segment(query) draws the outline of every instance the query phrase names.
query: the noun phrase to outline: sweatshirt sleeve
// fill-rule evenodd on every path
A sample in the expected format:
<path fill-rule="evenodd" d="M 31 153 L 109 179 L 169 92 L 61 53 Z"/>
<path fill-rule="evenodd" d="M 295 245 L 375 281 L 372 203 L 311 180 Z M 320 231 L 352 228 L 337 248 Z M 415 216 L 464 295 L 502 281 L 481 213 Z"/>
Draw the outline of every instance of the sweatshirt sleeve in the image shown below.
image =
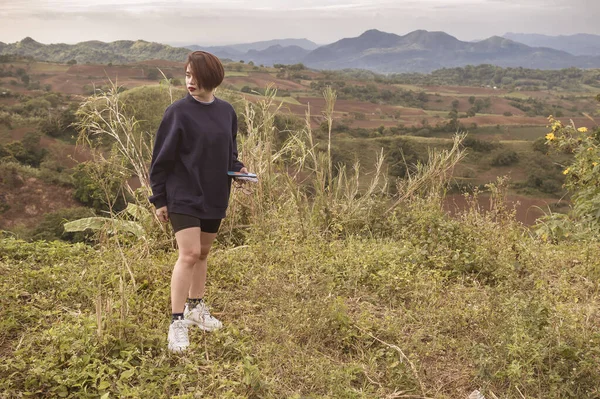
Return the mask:
<path fill-rule="evenodd" d="M 238 160 L 237 139 L 236 141 L 238 129 L 237 116 L 234 110 L 233 112 L 232 125 L 233 148 L 233 171 L 239 172 L 245 165 L 240 161 Z"/>
<path fill-rule="evenodd" d="M 169 174 L 172 170 L 175 163 L 180 135 L 180 132 L 174 112 L 169 108 L 165 113 L 157 132 L 154 145 L 149 175 L 150 182 L 153 195 L 149 197 L 150 201 L 157 209 L 167 205 L 166 181 Z"/>

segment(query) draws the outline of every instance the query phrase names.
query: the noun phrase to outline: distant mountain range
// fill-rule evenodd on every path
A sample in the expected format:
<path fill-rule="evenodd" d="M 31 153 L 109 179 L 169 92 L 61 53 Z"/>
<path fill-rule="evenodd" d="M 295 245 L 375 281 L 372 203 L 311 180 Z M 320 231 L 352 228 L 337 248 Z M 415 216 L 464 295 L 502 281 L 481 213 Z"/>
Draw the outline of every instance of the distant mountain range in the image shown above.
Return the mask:
<path fill-rule="evenodd" d="M 548 46 L 534 47 L 503 37 L 495 36 L 476 42 L 463 42 L 446 33 L 418 30 L 402 36 L 372 29 L 357 37 L 342 39 L 334 43 L 318 47 L 316 44 L 305 39 L 289 39 L 225 46 L 214 46 L 210 47 L 194 46 L 179 48 L 161 44 L 142 41 L 120 41 L 109 43 L 94 41 L 73 45 L 59 44 L 43 45 L 30 38 L 12 44 L 0 43 L 0 54 L 18 54 L 30 56 L 40 60 L 64 62 L 74 59 L 78 62 L 107 63 L 120 63 L 135 62 L 150 59 L 164 59 L 174 61 L 184 61 L 190 50 L 202 49 L 213 53 L 222 58 L 265 65 L 302 63 L 309 67 L 319 69 L 364 69 L 383 73 L 406 72 L 430 72 L 436 69 L 469 65 L 490 64 L 506 67 L 521 67 L 539 69 L 556 69 L 572 67 L 587 68 L 600 68 L 600 55 L 577 55 Z M 569 37 L 574 48 L 581 49 L 585 48 L 592 49 L 589 35 L 581 35 L 581 42 L 577 42 L 578 35 Z M 550 38 L 538 36 L 535 40 Z"/>
<path fill-rule="evenodd" d="M 65 63 L 73 59 L 80 63 L 126 63 L 142 61 L 152 59 L 160 59 L 176 61 L 184 61 L 190 50 L 141 40 L 135 41 L 124 40 L 107 43 L 99 41 L 86 41 L 74 45 L 64 44 L 42 44 L 28 37 L 19 42 L 8 44 L 0 42 L 0 54 L 15 54 L 32 57 L 38 60 Z"/>
<path fill-rule="evenodd" d="M 446 67 L 458 67 L 467 65 L 490 64 L 506 67 L 522 67 L 538 69 L 559 69 L 573 66 L 583 68 L 600 68 L 600 56 L 575 56 L 567 52 L 546 47 L 533 47 L 505 38 L 496 36 L 477 42 L 463 42 L 443 32 L 430 32 L 423 30 L 418 30 L 403 36 L 374 30 L 370 30 L 357 37 L 343 39 L 331 44 L 319 47 L 311 51 L 298 47 L 283 47 L 279 45 L 260 50 L 250 50 L 243 54 L 232 52 L 229 47 L 215 48 L 206 48 L 207 52 L 213 50 L 218 56 L 235 60 L 253 61 L 260 64 L 271 65 L 275 63 L 294 63 L 301 62 L 310 67 L 320 69 L 343 69 L 348 68 L 365 69 L 383 73 L 406 72 L 427 72 Z"/>
<path fill-rule="evenodd" d="M 210 47 L 196 45 L 184 46 L 183 47 L 193 50 L 205 50 L 214 53 L 220 51 L 227 51 L 233 54 L 242 55 L 250 50 L 261 51 L 265 50 L 273 46 L 282 46 L 280 47 L 296 46 L 310 51 L 319 47 L 319 45 L 307 39 L 275 39 L 277 40 L 262 41 L 250 43 L 228 45 L 224 46 L 208 46 Z"/>
<path fill-rule="evenodd" d="M 532 47 L 546 47 L 555 49 L 565 51 L 574 55 L 583 55 L 600 56 L 600 35 L 586 34 L 578 34 L 566 36 L 549 36 L 538 34 L 507 33 L 502 37 L 525 44 Z"/>
<path fill-rule="evenodd" d="M 396 72 L 429 72 L 436 69 L 469 65 L 490 64 L 506 67 L 521 67 L 537 69 L 556 69 L 574 66 L 584 68 L 600 67 L 600 57 L 574 56 L 566 52 L 547 48 L 532 47 L 504 38 L 496 36 L 477 42 L 463 42 L 443 32 L 430 32 L 423 30 L 418 30 L 403 36 L 383 32 L 376 30 L 369 30 L 358 37 L 344 39 L 329 45 L 321 47 L 306 55 L 303 61 L 307 66 L 323 69 L 361 68 L 385 73 Z"/>

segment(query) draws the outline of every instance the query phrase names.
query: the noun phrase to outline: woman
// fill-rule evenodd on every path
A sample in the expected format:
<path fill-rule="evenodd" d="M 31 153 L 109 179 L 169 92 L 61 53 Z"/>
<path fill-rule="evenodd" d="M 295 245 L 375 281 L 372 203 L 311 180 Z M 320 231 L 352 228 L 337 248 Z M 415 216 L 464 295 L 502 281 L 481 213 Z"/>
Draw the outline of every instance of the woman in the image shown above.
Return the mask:
<path fill-rule="evenodd" d="M 221 322 L 212 316 L 203 300 L 207 271 L 207 257 L 228 205 L 231 181 L 226 172 L 231 171 L 249 172 L 237 158 L 237 115 L 229 103 L 214 96 L 214 91 L 224 80 L 224 68 L 218 58 L 211 54 L 198 50 L 189 55 L 185 66 L 188 95 L 169 106 L 166 110 L 156 136 L 149 176 L 153 194 L 150 199 L 156 208 L 157 217 L 163 222 L 171 221 L 179 250 L 179 255 L 172 274 L 171 293 L 172 319 L 168 335 L 168 350 L 175 352 L 184 351 L 189 345 L 187 326 L 195 325 L 204 330 L 211 331 L 222 327 Z"/>

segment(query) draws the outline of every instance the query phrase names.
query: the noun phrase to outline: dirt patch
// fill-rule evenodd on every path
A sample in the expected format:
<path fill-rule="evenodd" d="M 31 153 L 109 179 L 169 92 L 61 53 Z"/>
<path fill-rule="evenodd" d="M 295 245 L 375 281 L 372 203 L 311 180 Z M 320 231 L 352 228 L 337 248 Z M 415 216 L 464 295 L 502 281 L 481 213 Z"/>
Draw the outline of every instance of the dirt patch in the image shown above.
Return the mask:
<path fill-rule="evenodd" d="M 14 141 L 21 141 L 26 134 L 30 132 L 35 132 L 37 128 L 33 127 L 23 127 L 15 129 L 7 130 L 0 138 L 0 143 L 5 144 Z"/>
<path fill-rule="evenodd" d="M 287 80 L 277 78 L 267 73 L 249 73 L 248 76 L 230 76 L 225 79 L 225 83 L 235 85 L 255 87 L 262 89 L 266 88 L 268 85 L 273 84 L 277 89 L 284 90 L 290 90 L 303 91 L 308 88 L 302 85 L 302 84 Z"/>
<path fill-rule="evenodd" d="M 44 214 L 57 211 L 61 209 L 70 208 L 81 206 L 73 197 L 73 189 L 52 185 L 35 178 L 30 178 L 24 179 L 20 176 L 21 187 L 8 189 L 0 183 L 0 201 L 6 204 L 10 207 L 0 218 L 0 228 L 9 230 L 16 226 L 23 226 L 29 228 L 35 227 L 43 218 Z"/>
<path fill-rule="evenodd" d="M 171 68 L 175 68 L 179 69 L 183 72 L 185 63 L 181 62 L 162 60 L 154 59 L 156 60 L 149 60 L 128 64 L 134 67 L 139 66 L 149 66 L 156 67 Z"/>
<path fill-rule="evenodd" d="M 91 154 L 87 148 L 64 142 L 48 136 L 43 135 L 40 140 L 40 147 L 47 149 L 49 152 L 49 157 L 56 161 L 58 165 L 68 168 L 72 168 L 79 163 L 87 161 L 91 159 Z M 21 141 L 27 133 L 33 132 L 37 131 L 35 127 L 24 127 L 5 131 L 0 136 L 0 144 L 6 144 L 15 141 Z"/>
<path fill-rule="evenodd" d="M 103 78 L 108 76 L 135 77 L 143 78 L 145 75 L 143 68 L 131 66 L 118 66 L 96 65 L 74 65 L 67 70 L 66 74 L 70 75 Z"/>
<path fill-rule="evenodd" d="M 545 214 L 543 211 L 547 211 L 549 206 L 558 201 L 555 199 L 527 197 L 520 195 L 508 195 L 505 204 L 508 209 L 515 209 L 516 213 L 516 219 L 520 222 L 529 226 L 534 225 L 537 219 Z M 463 211 L 468 209 L 469 205 L 463 195 L 458 194 L 454 194 L 446 197 L 443 205 L 445 210 L 454 215 L 458 215 Z M 483 195 L 478 198 L 478 205 L 482 211 L 490 211 L 490 199 L 488 195 Z"/>
<path fill-rule="evenodd" d="M 438 93 L 442 95 L 446 94 L 449 95 L 455 94 L 460 95 L 465 95 L 470 94 L 476 96 L 483 96 L 487 97 L 492 96 L 496 96 L 507 93 L 505 90 L 498 89 L 494 89 L 490 87 L 481 87 L 459 86 L 426 86 L 422 88 L 428 92 Z"/>
<path fill-rule="evenodd" d="M 354 128 L 375 129 L 381 126 L 388 127 L 394 127 L 398 125 L 398 121 L 390 120 L 356 120 L 352 122 L 352 127 Z"/>
<path fill-rule="evenodd" d="M 18 100 L 15 98 L 0 98 L 0 105 L 5 106 L 10 106 L 14 105 L 18 103 Z"/>

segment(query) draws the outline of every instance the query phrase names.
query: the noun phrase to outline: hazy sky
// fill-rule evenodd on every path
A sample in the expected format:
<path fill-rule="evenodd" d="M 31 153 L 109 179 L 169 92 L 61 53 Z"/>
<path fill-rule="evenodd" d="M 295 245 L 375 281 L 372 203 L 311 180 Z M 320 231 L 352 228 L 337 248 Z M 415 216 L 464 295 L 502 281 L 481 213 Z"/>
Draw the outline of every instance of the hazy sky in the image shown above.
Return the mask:
<path fill-rule="evenodd" d="M 140 39 L 157 42 L 207 45 L 241 43 L 279 38 L 306 38 L 321 44 L 330 43 L 345 37 L 353 37 L 373 28 L 402 35 L 417 29 L 446 32 L 462 40 L 482 39 L 507 32 L 538 33 L 553 35 L 581 33 L 600 34 L 600 0 L 325 0 L 169 0 L 157 1 L 135 0 L 0 0 L 0 42 L 12 43 L 29 36 L 42 43 L 75 43 L 87 40 L 115 41 L 120 39 L 133 40 Z"/>

